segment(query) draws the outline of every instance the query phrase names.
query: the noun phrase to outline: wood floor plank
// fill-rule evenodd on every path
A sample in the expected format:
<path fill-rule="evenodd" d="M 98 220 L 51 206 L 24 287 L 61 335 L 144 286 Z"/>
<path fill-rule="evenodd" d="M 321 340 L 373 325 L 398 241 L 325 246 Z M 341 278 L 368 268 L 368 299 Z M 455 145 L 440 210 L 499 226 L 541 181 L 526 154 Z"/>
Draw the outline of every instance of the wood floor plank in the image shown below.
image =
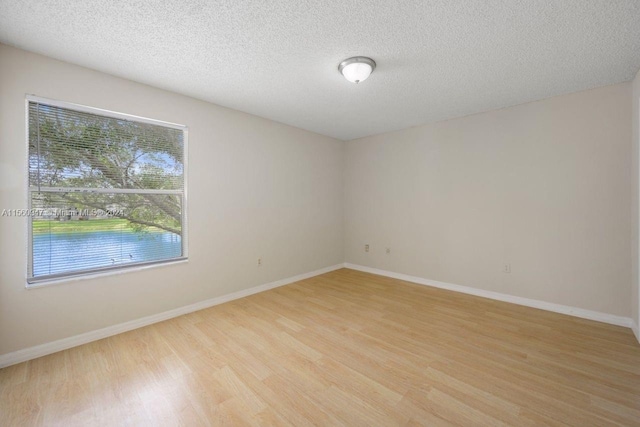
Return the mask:
<path fill-rule="evenodd" d="M 559 426 L 640 426 L 640 346 L 629 329 L 424 286 L 351 270 L 343 269 L 0 370 L 0 424 L 9 426 L 86 425 L 283 426 L 341 425 L 348 426 L 447 426 L 458 425 Z"/>

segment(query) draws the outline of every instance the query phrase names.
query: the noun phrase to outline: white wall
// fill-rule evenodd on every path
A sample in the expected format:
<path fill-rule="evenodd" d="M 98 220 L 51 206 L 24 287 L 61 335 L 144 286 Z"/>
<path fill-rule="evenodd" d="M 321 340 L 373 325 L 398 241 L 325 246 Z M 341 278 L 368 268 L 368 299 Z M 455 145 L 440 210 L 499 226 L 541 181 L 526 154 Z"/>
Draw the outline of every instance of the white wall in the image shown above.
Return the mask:
<path fill-rule="evenodd" d="M 623 83 L 504 109 L 347 142 L 345 174 L 345 257 L 347 262 L 404 274 L 626 317 L 631 316 L 631 212 L 629 208 L 631 189 L 631 122 L 630 83 Z M 512 272 L 508 274 L 501 272 L 505 263 L 510 263 Z M 371 244 L 371 252 L 365 253 L 364 244 Z"/>
<path fill-rule="evenodd" d="M 632 83 L 632 142 L 633 152 L 632 159 L 633 163 L 632 180 L 632 225 L 633 229 L 632 236 L 632 295 L 631 299 L 632 309 L 632 319 L 634 323 L 633 329 L 636 336 L 640 342 L 640 276 L 639 272 L 640 254 L 640 154 L 640 70 Z"/>
<path fill-rule="evenodd" d="M 25 286 L 27 244 L 25 218 L 0 218 L 0 355 L 20 349 L 123 322 L 343 262 L 343 142 L 232 110 L 5 46 L 0 44 L 0 209 L 26 208 L 25 93 L 189 125 L 189 263 L 27 290 Z M 258 256 L 263 257 L 263 266 L 257 267 Z"/>

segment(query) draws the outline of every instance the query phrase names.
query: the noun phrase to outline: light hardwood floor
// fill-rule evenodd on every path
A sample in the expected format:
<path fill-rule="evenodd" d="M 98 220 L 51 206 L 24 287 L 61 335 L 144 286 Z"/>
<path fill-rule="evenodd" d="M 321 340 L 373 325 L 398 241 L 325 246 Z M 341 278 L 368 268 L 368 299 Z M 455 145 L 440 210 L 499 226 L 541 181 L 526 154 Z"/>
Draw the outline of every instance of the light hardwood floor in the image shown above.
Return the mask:
<path fill-rule="evenodd" d="M 640 425 L 640 346 L 628 329 L 427 287 L 344 269 L 0 370 L 0 424 L 80 426 L 101 425 L 187 425 L 345 425 L 349 426 L 438 425 Z"/>

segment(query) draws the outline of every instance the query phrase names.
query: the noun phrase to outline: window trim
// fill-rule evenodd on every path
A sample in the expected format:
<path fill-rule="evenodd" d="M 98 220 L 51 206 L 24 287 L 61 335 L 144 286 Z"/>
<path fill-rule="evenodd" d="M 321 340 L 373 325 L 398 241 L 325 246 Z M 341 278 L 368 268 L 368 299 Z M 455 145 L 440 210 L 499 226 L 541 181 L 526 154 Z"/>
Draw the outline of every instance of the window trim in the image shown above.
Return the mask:
<path fill-rule="evenodd" d="M 33 277 L 33 238 L 32 217 L 28 215 L 26 219 L 27 237 L 26 288 L 34 288 L 52 284 L 57 284 L 72 280 L 85 279 L 122 273 L 178 263 L 188 261 L 188 171 L 188 126 L 105 109 L 42 97 L 30 94 L 25 94 L 25 163 L 26 167 L 25 180 L 27 210 L 32 210 L 31 188 L 29 180 L 29 103 L 34 102 L 107 117 L 127 120 L 162 126 L 180 130 L 183 132 L 183 190 L 151 190 L 158 194 L 182 194 L 181 219 L 181 236 L 182 256 L 165 260 L 143 262 L 132 265 L 110 266 L 94 268 L 90 270 L 53 274 L 43 278 Z M 96 189 L 96 192 L 102 192 L 113 193 L 115 189 Z M 63 190 L 62 188 L 50 187 L 42 187 L 55 192 Z M 114 192 L 133 193 L 138 192 L 133 189 Z M 67 187 L 64 191 L 70 191 Z"/>

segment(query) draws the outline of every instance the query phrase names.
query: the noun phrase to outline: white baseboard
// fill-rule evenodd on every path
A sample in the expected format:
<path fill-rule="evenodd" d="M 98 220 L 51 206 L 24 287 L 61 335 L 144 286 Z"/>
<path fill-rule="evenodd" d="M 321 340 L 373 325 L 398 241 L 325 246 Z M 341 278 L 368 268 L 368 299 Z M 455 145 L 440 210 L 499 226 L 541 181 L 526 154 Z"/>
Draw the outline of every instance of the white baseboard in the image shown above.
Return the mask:
<path fill-rule="evenodd" d="M 207 308 L 258 293 L 333 271 L 344 267 L 343 263 L 265 284 L 178 308 L 138 319 L 92 331 L 66 338 L 0 355 L 0 368 L 26 361 L 101 339 L 149 325 L 189 313 Z"/>
<path fill-rule="evenodd" d="M 639 343 L 640 343 L 640 329 L 638 324 L 632 319 L 632 323 L 631 328 L 632 329 L 635 336 Z"/>
<path fill-rule="evenodd" d="M 568 306 L 516 296 L 459 285 L 436 281 L 408 275 L 349 263 L 344 263 L 345 269 L 346 268 L 393 278 L 414 283 L 487 298 L 559 313 L 601 322 L 630 328 L 634 327 L 634 323 L 631 318 L 625 317 Z M 638 337 L 637 327 L 634 331 Z"/>

